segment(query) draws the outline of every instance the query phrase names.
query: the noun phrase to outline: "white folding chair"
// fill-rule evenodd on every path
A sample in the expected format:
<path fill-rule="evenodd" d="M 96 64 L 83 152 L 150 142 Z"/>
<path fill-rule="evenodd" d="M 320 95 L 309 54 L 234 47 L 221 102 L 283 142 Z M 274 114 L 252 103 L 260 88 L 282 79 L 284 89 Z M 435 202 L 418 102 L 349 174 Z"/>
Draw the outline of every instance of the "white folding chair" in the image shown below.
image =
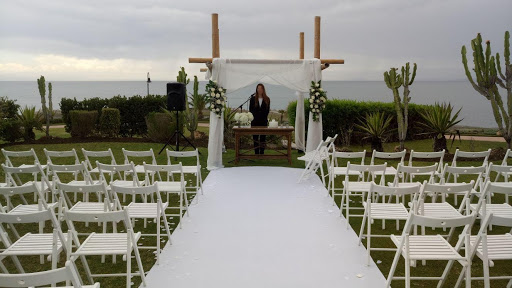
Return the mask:
<path fill-rule="evenodd" d="M 481 224 L 479 232 L 476 236 L 471 236 L 470 242 L 471 244 L 471 252 L 472 256 L 477 255 L 482 261 L 483 277 L 477 277 L 471 276 L 470 280 L 476 280 L 483 281 L 485 288 L 495 287 L 491 285 L 491 280 L 508 280 L 507 288 L 512 287 L 512 272 L 508 275 L 490 275 L 490 267 L 495 267 L 495 262 L 500 261 L 512 260 L 512 237 L 511 233 L 488 235 L 487 229 L 491 225 L 501 226 L 511 228 L 512 226 L 512 218 L 496 216 L 491 213 L 489 213 L 484 219 Z M 464 275 L 464 271 L 461 271 L 457 284 L 461 282 Z M 505 262 L 503 265 L 507 265 Z"/>
<path fill-rule="evenodd" d="M 403 165 L 399 163 L 395 175 L 393 182 L 388 184 L 389 186 L 400 187 L 408 187 L 415 186 L 422 182 L 414 181 L 414 176 L 422 176 L 426 177 L 425 181 L 428 183 L 433 183 L 435 174 L 438 170 L 437 163 L 433 165 L 427 166 L 409 166 Z"/>
<path fill-rule="evenodd" d="M 93 167 L 93 165 L 92 164 L 96 162 L 95 161 L 112 165 L 117 165 L 115 158 L 110 147 L 108 150 L 104 151 L 89 151 L 82 148 L 82 152 L 85 158 L 85 163 L 89 173 L 91 177 L 97 175 L 97 179 L 99 179 L 99 171 L 98 167 Z M 97 160 L 90 159 L 93 158 Z"/>
<path fill-rule="evenodd" d="M 371 157 L 370 165 L 376 165 L 376 159 L 382 160 L 386 162 L 390 160 L 399 160 L 399 164 L 400 164 L 404 165 L 404 161 L 406 153 L 406 149 L 400 152 L 381 152 L 374 150 L 372 154 L 372 159 Z M 391 166 L 387 166 L 384 175 L 395 175 L 397 171 L 395 167 Z"/>
<path fill-rule="evenodd" d="M 330 165 L 328 173 L 329 177 L 328 189 L 327 189 L 333 199 L 335 195 L 343 195 L 340 193 L 336 193 L 336 190 L 342 190 L 342 188 L 335 188 L 335 180 L 337 176 L 342 176 L 344 177 L 347 173 L 347 166 L 340 166 L 340 159 L 348 159 L 348 161 L 353 161 L 353 159 L 361 159 L 360 165 L 364 165 L 364 161 L 366 154 L 366 150 L 365 150 L 361 152 L 341 152 L 333 151 L 331 155 Z M 354 171 L 348 171 L 349 175 L 354 176 L 361 176 L 360 172 Z"/>
<path fill-rule="evenodd" d="M 485 199 L 481 208 L 478 212 L 479 217 L 484 218 L 486 214 L 491 213 L 497 217 L 501 217 L 505 218 L 512 219 L 512 206 L 508 203 L 505 202 L 501 203 L 492 203 L 492 198 L 497 197 L 497 193 L 503 195 L 505 199 L 512 196 L 512 187 L 502 186 L 493 182 L 487 181 L 483 190 L 479 196 Z M 471 204 L 472 211 L 477 211 L 477 204 Z"/>
<path fill-rule="evenodd" d="M 378 235 L 372 234 L 371 228 L 374 220 L 382 220 L 382 229 L 385 229 L 385 220 L 396 220 L 396 229 L 399 230 L 399 220 L 407 220 L 409 215 L 409 211 L 403 203 L 397 200 L 401 197 L 410 196 L 412 202 L 415 203 L 415 200 L 422 187 L 421 183 L 414 183 L 414 186 L 402 187 L 393 187 L 377 185 L 372 181 L 369 191 L 367 200 L 363 204 L 365 209 L 362 223 L 359 235 L 359 246 L 362 242 L 362 237 L 365 236 L 367 244 L 367 264 L 369 267 L 371 260 L 371 251 L 395 251 L 394 249 L 386 248 L 371 248 L 371 237 L 390 237 L 390 235 Z M 390 199 L 396 197 L 397 201 L 394 203 L 387 203 L 386 198 Z M 367 228 L 366 234 L 364 234 L 365 224 Z M 376 200 L 381 197 L 381 204 Z"/>
<path fill-rule="evenodd" d="M 457 149 L 453 157 L 452 164 L 451 162 L 451 167 L 467 167 L 464 165 L 460 165 L 461 163 L 460 158 L 472 160 L 474 161 L 478 159 L 483 159 L 482 162 L 482 166 L 487 166 L 488 164 L 488 159 L 490 155 L 491 151 L 490 147 L 487 151 L 473 152 L 461 151 Z M 449 182 L 451 180 L 450 177 L 453 176 L 454 178 L 454 182 L 457 182 L 458 175 L 456 174 L 452 174 L 454 175 L 448 175 L 447 181 Z M 459 160 L 459 163 L 456 162 Z"/>
<path fill-rule="evenodd" d="M 169 243 L 171 244 L 171 235 L 168 224 L 166 210 L 168 206 L 168 203 L 162 203 L 160 192 L 158 186 L 158 181 L 152 185 L 141 187 L 126 187 L 111 185 L 112 193 L 119 207 L 122 207 L 119 199 L 118 194 L 127 195 L 132 195 L 135 200 L 138 197 L 142 199 L 143 203 L 133 202 L 130 203 L 124 208 L 128 211 L 129 219 L 144 219 L 144 228 L 147 228 L 147 219 L 153 219 L 156 223 L 156 234 L 142 234 L 142 236 L 156 236 L 156 246 L 139 246 L 138 249 L 156 249 L 157 264 L 159 264 L 159 260 L 161 251 L 160 247 L 162 242 L 165 242 L 161 238 L 161 234 L 160 221 L 162 221 L 166 232 Z M 156 196 L 156 203 L 147 203 L 148 197 L 152 198 Z M 133 221 L 132 225 L 135 229 L 135 224 Z"/>
<path fill-rule="evenodd" d="M 362 202 L 365 200 L 365 196 L 370 190 L 372 182 L 376 182 L 376 178 L 380 171 L 380 185 L 384 185 L 384 176 L 382 176 L 386 168 L 387 164 L 375 165 L 358 165 L 347 162 L 347 168 L 343 185 L 343 192 L 340 207 L 340 216 L 343 216 L 343 208 L 345 208 L 345 213 L 347 230 L 349 226 L 350 209 L 355 209 L 364 210 L 364 207 L 350 207 L 350 196 L 361 196 Z M 350 181 L 351 171 L 359 172 L 361 175 L 357 177 L 357 181 Z M 365 175 L 368 174 L 369 181 L 364 181 Z M 363 217 L 362 213 L 361 215 L 354 215 L 354 217 Z"/>
<path fill-rule="evenodd" d="M 157 165 L 143 164 L 146 172 L 146 185 L 151 185 L 158 181 L 158 191 L 167 193 L 167 205 L 170 205 L 169 194 L 178 194 L 179 200 L 179 207 L 167 206 L 167 209 L 179 210 L 178 214 L 171 214 L 167 213 L 168 216 L 178 216 L 180 228 L 182 228 L 182 223 L 183 211 L 186 211 L 187 215 L 189 215 L 188 209 L 189 207 L 188 197 L 186 189 L 186 182 L 184 179 L 183 167 L 181 163 L 173 165 Z M 172 181 L 171 177 L 175 174 L 179 174 L 179 181 Z M 161 173 L 165 173 L 164 177 L 162 177 Z"/>
<path fill-rule="evenodd" d="M 166 164 L 172 165 L 171 158 L 195 158 L 196 165 L 182 165 L 183 170 L 183 174 L 191 174 L 196 177 L 196 181 L 195 186 L 187 186 L 185 187 L 196 191 L 192 193 L 198 193 L 199 189 L 201 190 L 201 194 L 203 194 L 203 183 L 201 171 L 201 167 L 199 155 L 199 151 L 196 149 L 192 151 L 172 151 L 166 148 L 166 152 L 168 163 Z"/>
<path fill-rule="evenodd" d="M 442 173 L 442 170 L 444 166 L 444 162 L 445 150 L 443 149 L 442 151 L 434 152 L 419 152 L 412 150 L 411 149 L 409 159 L 408 163 L 408 166 L 414 166 L 414 159 L 427 159 L 432 162 L 432 159 L 437 159 L 437 163 L 438 165 L 437 167 L 438 169 L 435 174 L 436 177 L 440 178 Z"/>
<path fill-rule="evenodd" d="M 334 137 L 327 137 L 325 141 L 320 142 L 316 149 L 312 151 L 306 152 L 303 156 L 296 158 L 301 161 L 305 161 L 305 168 L 302 173 L 298 181 L 299 184 L 303 179 L 308 179 L 311 175 L 316 173 L 319 168 L 321 172 L 321 179 L 325 187 L 325 177 L 329 175 L 324 175 L 323 165 L 325 161 L 328 167 L 330 166 L 329 163 L 330 150 L 334 151 L 334 142 L 337 136 L 337 133 Z"/>
<path fill-rule="evenodd" d="M 113 255 L 114 263 L 117 255 L 121 255 L 126 263 L 126 273 L 114 273 L 92 274 L 87 265 L 86 273 L 91 283 L 94 283 L 94 277 L 126 277 L 126 287 L 131 288 L 131 277 L 137 275 L 141 277 L 144 287 L 146 286 L 145 275 L 137 244 L 141 236 L 140 232 L 134 233 L 128 214 L 128 210 L 123 210 L 119 211 L 99 212 L 80 212 L 64 211 L 63 216 L 69 228 L 67 246 L 67 260 L 80 256 L 106 256 Z M 107 223 L 112 223 L 112 233 L 108 232 L 99 233 L 93 232 L 82 242 L 79 241 L 77 231 L 74 224 L 76 222 L 104 223 L 103 227 L 107 227 Z M 132 253 L 134 254 L 138 269 L 137 273 L 132 272 Z M 117 225 L 121 221 L 124 225 L 124 232 L 117 232 Z M 71 249 L 75 243 L 75 251 Z"/>
<path fill-rule="evenodd" d="M 18 271 L 21 273 L 25 272 L 21 264 L 18 259 L 19 256 L 25 256 L 36 255 L 40 256 L 40 264 L 44 264 L 44 256 L 50 256 L 53 270 L 57 267 L 58 256 L 62 249 L 65 249 L 64 245 L 66 238 L 62 232 L 58 221 L 52 208 L 49 209 L 43 209 L 39 211 L 23 213 L 0 213 L 0 239 L 5 248 L 0 254 L 0 261 L 8 256 L 12 258 Z M 34 233 L 28 232 L 15 241 L 11 241 L 6 228 L 10 228 L 18 224 L 23 224 L 24 231 L 30 223 L 39 225 L 39 233 Z M 53 233 L 44 233 L 41 228 L 40 224 L 46 221 L 50 221 L 53 226 Z M 4 273 L 8 273 L 2 263 L 1 267 Z M 7 227 L 2 226 L 7 224 Z"/>
<path fill-rule="evenodd" d="M 155 156 L 152 148 L 146 151 L 130 151 L 123 148 L 122 147 L 122 151 L 124 156 L 124 164 L 134 163 L 134 158 L 138 159 L 141 162 L 150 163 L 154 165 L 156 165 L 157 164 Z M 137 164 L 134 166 L 135 168 L 136 175 L 142 174 L 143 175 L 145 173 L 143 164 L 141 163 L 142 164 Z M 146 160 L 150 160 L 151 161 L 146 161 Z"/>
<path fill-rule="evenodd" d="M 64 165 L 48 164 L 48 170 L 52 176 L 52 185 L 57 181 L 68 184 L 73 185 L 82 185 L 91 184 L 94 182 L 91 177 L 86 167 L 85 162 L 83 162 L 78 164 Z M 74 175 L 74 179 L 70 181 L 65 181 L 65 179 L 61 179 L 62 174 L 68 174 L 70 173 Z"/>
<path fill-rule="evenodd" d="M 25 151 L 8 151 L 2 148 L 1 151 L 5 158 L 5 165 L 11 167 L 22 167 L 26 165 L 33 165 L 37 163 L 41 165 L 42 169 L 44 170 L 46 169 L 46 165 L 44 165 L 39 161 L 38 157 L 33 148 L 29 150 Z M 11 158 L 23 158 L 22 161 L 26 162 L 19 165 L 14 165 L 13 159 Z M 29 159 L 24 159 L 27 158 Z"/>
<path fill-rule="evenodd" d="M 397 248 L 393 262 L 387 278 L 386 287 L 390 287 L 392 280 L 404 280 L 406 288 L 411 288 L 411 280 L 435 280 L 439 281 L 446 278 L 450 269 L 448 269 L 452 262 L 448 262 L 445 270 L 441 277 L 431 276 L 411 276 L 410 268 L 417 260 L 425 261 L 430 260 L 443 261 L 457 261 L 465 269 L 467 278 L 471 279 L 471 267 L 472 259 L 470 253 L 470 238 L 471 228 L 476 218 L 476 213 L 457 218 L 437 218 L 422 216 L 414 213 L 413 209 L 411 209 L 401 237 L 399 236 L 391 235 L 391 238 Z M 436 228 L 447 228 L 464 227 L 464 228 L 455 247 L 450 244 L 447 240 L 440 235 L 411 235 L 415 226 L 422 226 Z M 405 277 L 395 277 L 394 274 L 401 256 L 403 256 L 405 261 Z M 464 243 L 464 256 L 459 253 L 461 248 Z M 466 281 L 466 287 L 470 287 L 470 281 Z M 468 198 L 465 205 L 469 205 L 469 200 Z M 417 203 L 412 205 L 417 208 Z"/>
<path fill-rule="evenodd" d="M 31 185 L 33 184 L 36 185 L 38 193 L 34 193 L 34 202 L 37 203 L 39 196 L 43 198 L 47 203 L 48 201 L 47 193 L 51 191 L 52 197 L 51 202 L 54 203 L 56 202 L 55 196 L 53 192 L 53 188 L 42 168 L 39 164 L 31 165 L 26 165 L 22 167 L 8 167 L 1 163 L 1 166 L 5 173 L 7 182 L 8 183 L 7 187 L 13 187 Z M 25 199 L 21 199 L 25 202 L 22 203 L 26 205 L 30 204 Z M 14 180 L 18 179 L 19 181 Z M 32 179 L 34 180 L 27 180 Z"/>
<path fill-rule="evenodd" d="M 52 285 L 63 282 L 67 285 L 71 284 L 73 286 L 58 286 L 65 288 L 100 288 L 100 284 L 96 283 L 93 285 L 82 285 L 79 276 L 79 274 L 74 264 L 70 261 L 67 260 L 64 267 L 45 271 L 31 273 L 15 274 L 0 274 L 0 287 L 26 288 Z"/>
<path fill-rule="evenodd" d="M 466 199 L 471 199 L 471 192 L 473 191 L 474 181 L 467 183 L 462 183 L 451 185 L 447 185 L 430 183 L 426 183 L 424 188 L 418 198 L 417 214 L 424 216 L 436 218 L 459 218 L 469 214 L 469 211 L 464 210 L 466 207 Z M 446 197 L 450 195 L 464 195 L 460 206 L 456 208 L 446 201 Z M 450 232 L 446 236 L 449 242 L 455 230 L 450 228 Z M 427 195 L 431 197 L 432 201 L 433 202 L 429 203 L 426 200 Z M 425 235 L 425 227 L 422 227 L 422 234 Z M 436 198 L 440 198 L 441 202 L 436 202 Z"/>
<path fill-rule="evenodd" d="M 103 182 L 92 184 L 77 185 L 73 185 L 56 182 L 55 189 L 61 191 L 60 195 L 63 195 L 68 203 L 69 211 L 76 212 L 103 212 L 116 210 L 121 208 L 115 206 L 114 202 L 107 190 L 106 184 Z M 73 204 L 68 197 L 68 193 L 73 193 L 75 196 L 75 203 Z M 90 201 L 89 194 L 97 194 L 97 201 Z M 77 201 L 77 194 L 83 194 L 82 201 Z"/>
<path fill-rule="evenodd" d="M 494 185 L 502 187 L 507 187 L 512 189 L 512 182 L 509 182 L 509 177 L 511 173 L 512 175 L 512 166 L 502 165 L 495 165 L 492 163 L 490 163 L 488 169 L 487 176 L 487 180 L 485 181 L 491 181 L 491 173 L 494 172 L 498 175 L 497 176 L 493 182 Z M 509 197 L 505 197 L 504 202 L 507 203 L 511 203 L 508 201 L 510 201 Z M 500 178 L 499 176 L 503 176 L 503 182 L 499 182 Z"/>
<path fill-rule="evenodd" d="M 471 177 L 475 178 L 468 181 L 474 181 L 473 193 L 476 193 L 476 191 L 481 191 L 485 179 L 488 166 L 484 165 L 475 167 L 460 167 L 448 166 L 448 164 L 445 164 L 445 168 L 443 170 L 443 174 L 439 184 L 450 186 L 457 185 L 458 181 L 458 177 L 462 175 L 473 176 Z M 454 201 L 455 205 L 458 205 L 458 199 L 457 194 L 452 193 L 454 196 Z M 448 181 L 452 178 L 453 182 Z M 463 193 L 458 195 L 464 195 Z"/>

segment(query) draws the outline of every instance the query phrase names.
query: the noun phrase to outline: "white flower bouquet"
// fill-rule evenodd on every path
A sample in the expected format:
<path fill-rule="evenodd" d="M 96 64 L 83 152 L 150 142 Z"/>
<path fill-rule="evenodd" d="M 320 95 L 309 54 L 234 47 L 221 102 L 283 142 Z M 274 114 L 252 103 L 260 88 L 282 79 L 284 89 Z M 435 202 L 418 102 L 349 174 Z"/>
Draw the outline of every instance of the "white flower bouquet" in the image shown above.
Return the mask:
<path fill-rule="evenodd" d="M 225 97 L 226 90 L 221 87 L 219 87 L 215 81 L 210 80 L 208 84 L 206 86 L 206 100 L 208 104 L 209 102 L 209 109 L 216 114 L 217 114 L 217 117 L 221 117 L 222 113 L 225 109 L 226 95 Z"/>
<path fill-rule="evenodd" d="M 310 95 L 309 101 L 310 105 L 310 111 L 312 114 L 314 122 L 315 121 L 319 121 L 319 116 L 322 111 L 325 107 L 325 105 L 327 98 L 326 93 L 321 87 L 321 81 L 320 81 L 316 83 L 313 81 L 311 82 Z"/>
<path fill-rule="evenodd" d="M 243 112 L 241 113 L 237 113 L 234 115 L 234 119 L 239 125 L 246 126 L 250 126 L 251 122 L 254 118 L 252 113 L 250 112 Z"/>

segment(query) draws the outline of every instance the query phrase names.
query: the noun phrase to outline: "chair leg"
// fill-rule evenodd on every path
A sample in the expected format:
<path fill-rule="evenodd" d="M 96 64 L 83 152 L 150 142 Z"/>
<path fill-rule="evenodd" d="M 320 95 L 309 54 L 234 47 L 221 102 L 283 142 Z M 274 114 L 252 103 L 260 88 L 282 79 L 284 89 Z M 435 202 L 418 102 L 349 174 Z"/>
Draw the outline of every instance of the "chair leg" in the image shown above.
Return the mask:
<path fill-rule="evenodd" d="M 367 220 L 367 210 L 365 209 L 361 226 L 360 230 L 359 237 L 358 245 L 360 246 L 362 243 L 362 238 L 364 230 Z"/>
<path fill-rule="evenodd" d="M 133 245 L 134 253 L 135 251 L 135 256 L 139 270 L 142 282 L 144 287 L 148 286 L 147 285 L 146 282 L 145 275 L 139 252 L 137 245 Z"/>
<path fill-rule="evenodd" d="M 397 251 L 396 251 L 394 259 L 386 281 L 386 285 L 385 287 L 387 288 L 391 286 L 391 282 L 393 278 L 399 259 L 400 259 L 402 247 L 398 247 Z"/>
<path fill-rule="evenodd" d="M 171 235 L 168 224 L 167 219 L 167 215 L 165 213 L 165 209 L 162 209 L 162 216 L 164 224 L 164 225 L 168 239 L 169 244 L 172 245 L 171 236 Z"/>
<path fill-rule="evenodd" d="M 126 258 L 126 288 L 131 288 L 131 251 L 127 251 Z M 136 245 L 136 243 L 133 244 Z M 130 246 L 129 244 L 128 246 Z M 128 248 L 129 250 L 129 247 Z"/>
<path fill-rule="evenodd" d="M 371 219 L 371 212 L 369 209 L 368 213 L 367 234 L 367 266 L 370 266 L 371 258 Z"/>
<path fill-rule="evenodd" d="M 346 214 L 346 227 L 348 230 L 350 226 L 349 221 L 349 207 L 350 199 L 349 201 L 350 191 L 348 190 L 347 189 L 346 194 L 347 194 L 345 199 L 346 203 L 345 202 Z"/>

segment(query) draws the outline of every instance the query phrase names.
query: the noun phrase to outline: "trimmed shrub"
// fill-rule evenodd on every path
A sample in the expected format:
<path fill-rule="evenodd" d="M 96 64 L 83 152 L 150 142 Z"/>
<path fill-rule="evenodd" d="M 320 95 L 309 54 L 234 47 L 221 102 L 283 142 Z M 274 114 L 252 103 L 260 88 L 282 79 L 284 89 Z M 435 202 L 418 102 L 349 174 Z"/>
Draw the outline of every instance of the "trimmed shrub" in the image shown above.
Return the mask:
<path fill-rule="evenodd" d="M 73 110 L 69 112 L 69 116 L 71 120 L 71 137 L 77 137 L 84 138 L 94 133 L 98 117 L 98 111 Z"/>
<path fill-rule="evenodd" d="M 351 137 L 353 143 L 341 143 L 348 138 L 347 134 L 351 134 L 354 129 L 354 124 L 361 118 L 368 113 L 383 112 L 387 115 L 395 116 L 394 104 L 381 102 L 365 102 L 352 100 L 330 99 L 326 101 L 326 108 L 322 111 L 323 129 L 324 136 L 332 136 L 338 133 L 338 143 L 347 146 L 351 144 L 361 144 L 360 137 Z M 416 124 L 416 122 L 422 121 L 420 111 L 424 111 L 429 106 L 409 103 L 409 117 L 408 140 L 415 139 L 425 139 L 430 137 L 425 133 L 424 128 Z M 297 101 L 291 101 L 287 108 L 289 121 L 290 125 L 294 125 L 295 123 Z M 309 101 L 305 99 L 306 132 L 307 130 L 309 111 Z M 391 123 L 391 129 L 397 129 L 397 123 L 396 120 Z M 390 141 L 398 141 L 398 135 L 393 134 Z"/>
<path fill-rule="evenodd" d="M 60 104 L 63 122 L 66 124 L 66 131 L 69 132 L 72 130 L 71 120 L 68 113 L 73 110 L 80 110 L 97 111 L 99 116 L 98 121 L 101 117 L 101 112 L 103 108 L 119 108 L 121 121 L 120 130 L 119 134 L 124 137 L 129 136 L 131 137 L 136 135 L 143 136 L 147 135 L 147 127 L 145 117 L 151 112 L 160 112 L 165 107 L 166 101 L 166 95 L 149 95 L 144 97 L 137 95 L 129 97 L 119 95 L 109 99 L 94 98 L 81 100 L 63 98 Z"/>
<path fill-rule="evenodd" d="M 3 96 L 1 97 L 0 98 L 0 119 L 5 118 L 15 118 L 17 114 L 17 112 L 20 107 L 17 103 L 16 105 L 16 100 L 12 100 L 4 96 Z"/>
<path fill-rule="evenodd" d="M 119 109 L 113 108 L 103 108 L 101 112 L 99 123 L 101 134 L 108 137 L 116 137 L 119 135 L 121 123 L 121 118 Z"/>
<path fill-rule="evenodd" d="M 157 142 L 166 142 L 173 135 L 176 130 L 176 115 L 168 113 L 150 112 L 145 120 L 146 121 L 148 136 L 152 141 Z M 183 126 L 180 122 L 180 131 L 183 132 Z"/>
<path fill-rule="evenodd" d="M 0 121 L 0 139 L 8 142 L 12 143 L 20 139 L 23 139 L 23 134 L 22 130 L 21 121 L 17 119 L 11 118 L 5 118 L 7 119 L 2 119 L 2 121 Z"/>

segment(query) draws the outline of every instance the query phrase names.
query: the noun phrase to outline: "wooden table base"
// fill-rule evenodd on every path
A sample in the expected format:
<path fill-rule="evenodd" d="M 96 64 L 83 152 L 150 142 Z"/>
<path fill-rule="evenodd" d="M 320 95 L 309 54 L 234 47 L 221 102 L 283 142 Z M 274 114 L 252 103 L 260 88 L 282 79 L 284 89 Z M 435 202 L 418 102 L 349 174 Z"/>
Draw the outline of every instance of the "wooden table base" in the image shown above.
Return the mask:
<path fill-rule="evenodd" d="M 294 127 L 278 128 L 273 128 L 258 126 L 254 127 L 234 127 L 233 129 L 235 136 L 235 164 L 238 164 L 241 159 L 287 159 L 289 164 L 292 165 L 291 156 L 291 138 Z M 253 135 L 276 135 L 287 140 L 287 150 L 285 154 L 279 149 L 274 149 L 265 147 L 265 149 L 276 151 L 281 154 L 247 154 L 253 152 L 255 148 L 262 148 L 261 146 L 255 147 L 251 147 L 250 149 L 241 152 L 241 138 L 245 136 L 246 137 Z"/>

